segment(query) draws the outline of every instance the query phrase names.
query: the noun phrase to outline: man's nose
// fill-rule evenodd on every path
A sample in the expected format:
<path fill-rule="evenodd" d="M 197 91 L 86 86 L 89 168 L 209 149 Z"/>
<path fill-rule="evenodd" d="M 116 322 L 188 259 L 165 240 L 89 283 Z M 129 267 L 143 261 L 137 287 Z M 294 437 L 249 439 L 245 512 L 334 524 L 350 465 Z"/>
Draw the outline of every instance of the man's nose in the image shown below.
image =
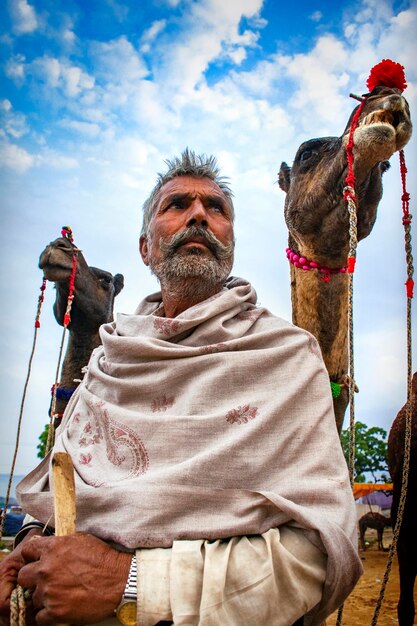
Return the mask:
<path fill-rule="evenodd" d="M 197 224 L 204 226 L 208 226 L 207 218 L 207 214 L 206 209 L 200 199 L 196 198 L 191 204 L 188 209 L 187 222 L 187 226 L 191 226 Z"/>

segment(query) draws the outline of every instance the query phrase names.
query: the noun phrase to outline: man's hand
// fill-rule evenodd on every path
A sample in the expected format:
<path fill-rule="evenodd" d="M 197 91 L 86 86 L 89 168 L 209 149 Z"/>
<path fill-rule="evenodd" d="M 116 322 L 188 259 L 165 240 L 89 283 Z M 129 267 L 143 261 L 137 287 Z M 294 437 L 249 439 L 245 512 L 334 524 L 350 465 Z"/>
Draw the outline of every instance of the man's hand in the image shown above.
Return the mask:
<path fill-rule="evenodd" d="M 36 625 L 41 626 L 48 626 L 58 623 L 76 623 L 89 624 L 96 623 L 113 615 L 114 611 L 121 599 L 128 576 L 131 560 L 131 554 L 120 552 L 110 547 L 106 543 L 91 535 L 79 533 L 62 537 L 41 537 L 25 543 L 21 551 L 25 564 L 19 571 L 18 582 L 21 586 L 32 591 L 32 602 L 36 612 Z"/>
<path fill-rule="evenodd" d="M 19 571 L 24 564 L 21 554 L 24 544 L 28 541 L 35 535 L 41 535 L 41 530 L 32 529 L 14 551 L 0 562 L 0 626 L 10 626 L 10 597 L 13 590 L 16 586 Z M 27 626 L 30 622 L 28 615 Z"/>

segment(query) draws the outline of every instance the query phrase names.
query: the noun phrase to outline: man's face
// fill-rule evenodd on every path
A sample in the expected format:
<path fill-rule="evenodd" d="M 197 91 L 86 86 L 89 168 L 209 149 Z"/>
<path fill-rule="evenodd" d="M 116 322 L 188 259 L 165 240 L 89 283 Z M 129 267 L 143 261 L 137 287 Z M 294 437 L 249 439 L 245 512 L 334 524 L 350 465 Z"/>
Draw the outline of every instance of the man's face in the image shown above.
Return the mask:
<path fill-rule="evenodd" d="M 151 220 L 149 237 L 141 237 L 140 248 L 143 261 L 147 264 L 162 282 L 172 279 L 201 276 L 208 280 L 221 281 L 226 279 L 232 267 L 234 242 L 231 210 L 227 199 L 216 183 L 207 178 L 196 178 L 192 176 L 179 176 L 170 181 L 161 188 L 158 201 Z"/>

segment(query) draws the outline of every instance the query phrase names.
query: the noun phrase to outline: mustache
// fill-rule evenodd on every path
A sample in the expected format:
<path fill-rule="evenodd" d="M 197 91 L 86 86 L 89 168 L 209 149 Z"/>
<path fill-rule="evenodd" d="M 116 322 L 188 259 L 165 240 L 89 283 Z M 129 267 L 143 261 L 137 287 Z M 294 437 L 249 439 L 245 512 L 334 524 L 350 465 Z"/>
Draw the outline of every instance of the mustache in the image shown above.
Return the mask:
<path fill-rule="evenodd" d="M 175 254 L 177 249 L 197 237 L 204 241 L 208 248 L 217 259 L 220 260 L 228 257 L 232 254 L 234 247 L 234 241 L 230 244 L 226 245 L 222 244 L 215 236 L 212 232 L 204 228 L 197 226 L 191 226 L 185 230 L 175 234 L 167 241 L 160 240 L 160 248 L 169 257 Z"/>

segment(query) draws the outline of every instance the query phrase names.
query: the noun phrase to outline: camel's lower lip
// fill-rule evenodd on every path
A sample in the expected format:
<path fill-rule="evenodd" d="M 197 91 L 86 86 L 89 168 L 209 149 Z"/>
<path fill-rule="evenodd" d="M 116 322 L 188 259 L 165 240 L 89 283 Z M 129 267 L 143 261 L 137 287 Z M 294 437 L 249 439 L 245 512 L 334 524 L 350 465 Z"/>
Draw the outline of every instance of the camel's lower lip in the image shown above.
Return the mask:
<path fill-rule="evenodd" d="M 48 265 L 43 266 L 39 266 L 43 272 L 45 277 L 50 280 L 57 280 L 55 279 L 66 277 L 71 270 L 71 267 L 67 267 L 63 265 Z"/>

